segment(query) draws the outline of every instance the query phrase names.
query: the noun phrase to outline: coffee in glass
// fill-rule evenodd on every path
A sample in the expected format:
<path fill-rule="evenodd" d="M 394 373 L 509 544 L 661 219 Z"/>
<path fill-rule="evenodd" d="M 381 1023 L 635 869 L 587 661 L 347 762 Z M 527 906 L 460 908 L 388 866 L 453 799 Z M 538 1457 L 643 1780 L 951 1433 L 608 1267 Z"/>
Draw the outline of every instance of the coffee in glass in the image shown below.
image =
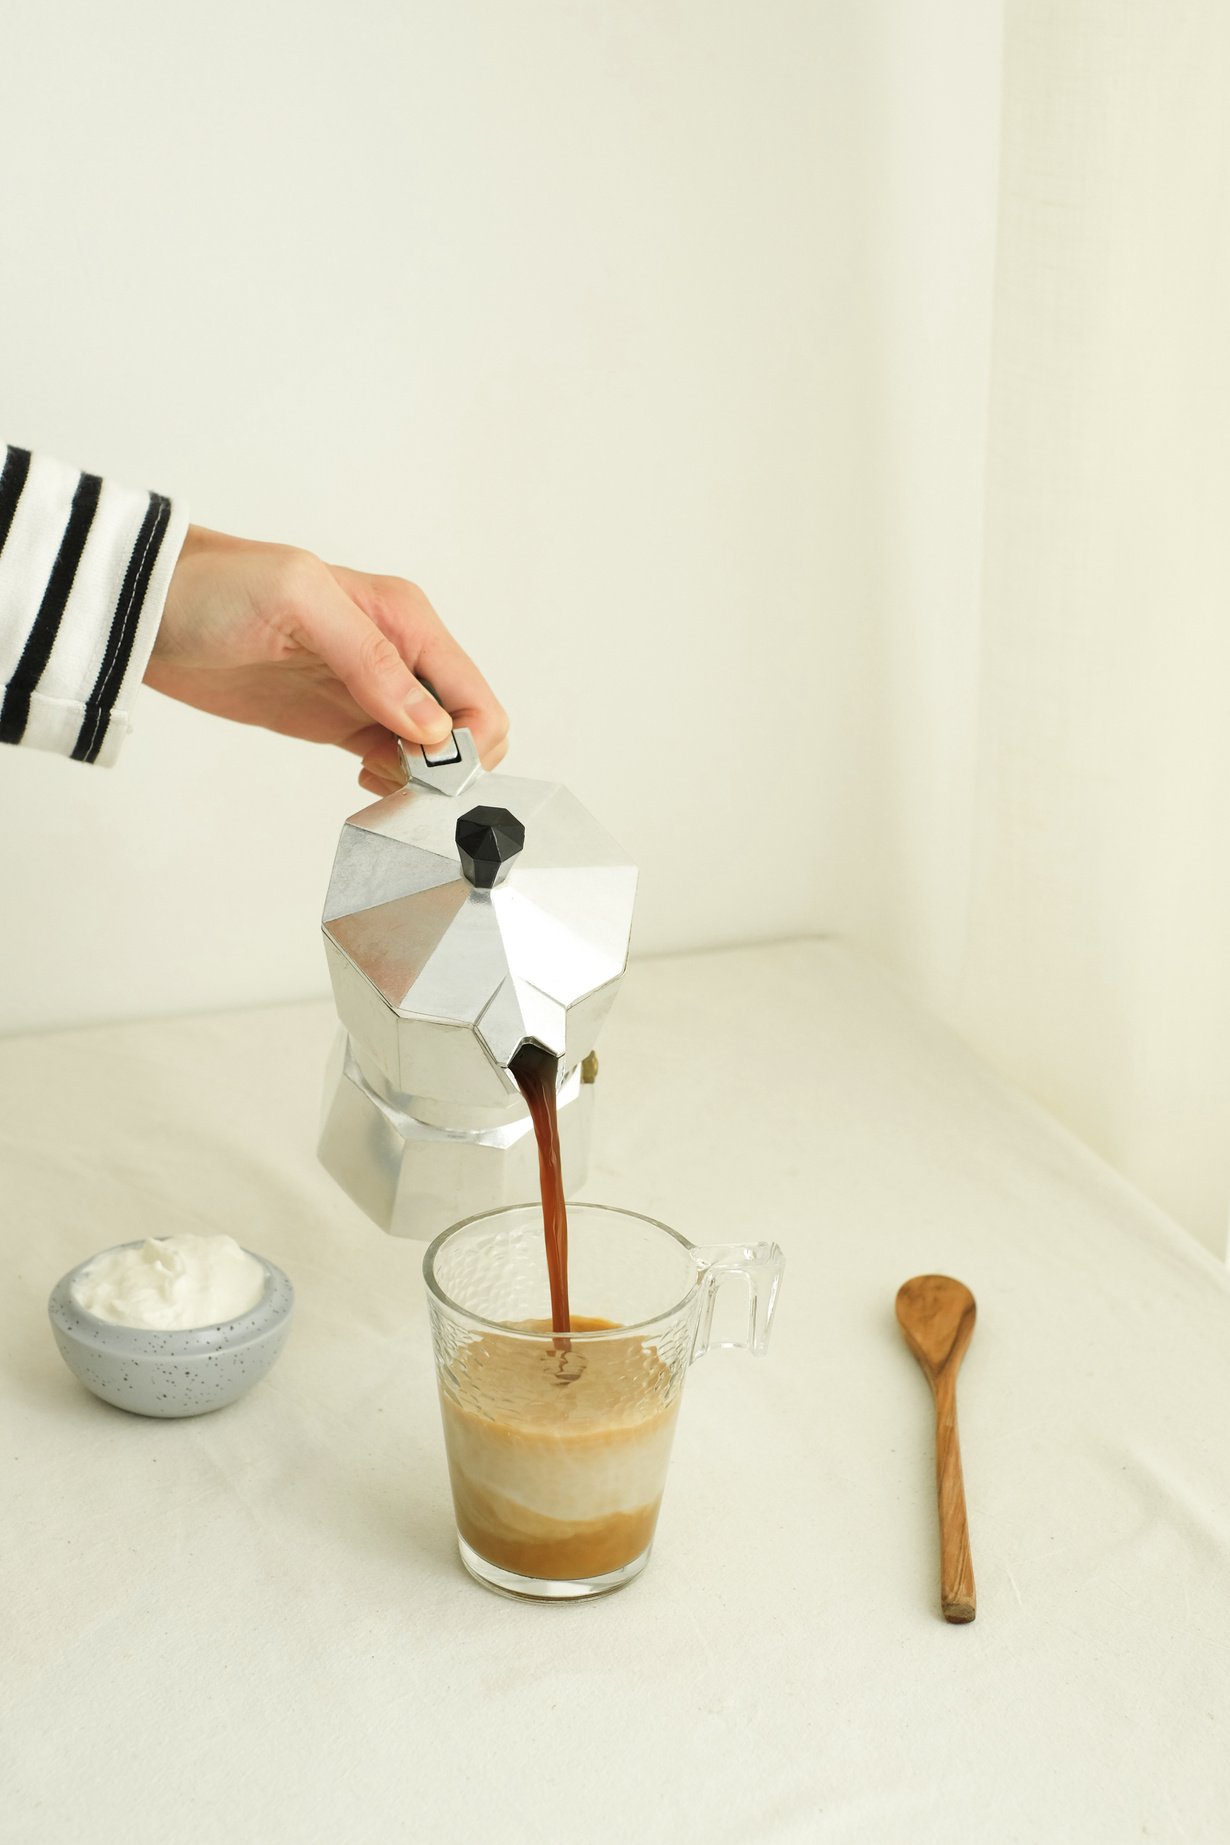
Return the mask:
<path fill-rule="evenodd" d="M 424 1262 L 448 1461 L 462 1558 L 470 1572 L 492 1589 L 543 1599 L 569 1599 L 606 1593 L 633 1579 L 648 1561 L 687 1367 L 710 1343 L 716 1299 L 723 1282 L 743 1288 L 749 1305 L 744 1331 L 719 1343 L 764 1352 L 784 1261 L 776 1244 L 700 1249 L 653 1219 L 605 1207 L 573 1204 L 569 1214 L 569 1292 L 588 1317 L 575 1313 L 567 1334 L 554 1331 L 541 1215 L 535 1206 L 515 1207 L 471 1220 L 444 1233 L 429 1247 Z"/>

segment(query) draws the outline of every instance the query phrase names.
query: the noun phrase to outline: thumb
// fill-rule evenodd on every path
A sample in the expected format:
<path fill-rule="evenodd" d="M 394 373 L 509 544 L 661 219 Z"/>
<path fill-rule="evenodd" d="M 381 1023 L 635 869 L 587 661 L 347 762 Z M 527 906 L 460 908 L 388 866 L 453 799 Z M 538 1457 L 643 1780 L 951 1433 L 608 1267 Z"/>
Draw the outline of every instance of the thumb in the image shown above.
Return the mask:
<path fill-rule="evenodd" d="M 305 640 L 344 685 L 360 708 L 379 724 L 408 741 L 431 745 L 443 741 L 453 728 L 450 715 L 412 673 L 393 643 L 334 581 L 329 583 L 310 611 L 300 610 L 298 624 Z"/>

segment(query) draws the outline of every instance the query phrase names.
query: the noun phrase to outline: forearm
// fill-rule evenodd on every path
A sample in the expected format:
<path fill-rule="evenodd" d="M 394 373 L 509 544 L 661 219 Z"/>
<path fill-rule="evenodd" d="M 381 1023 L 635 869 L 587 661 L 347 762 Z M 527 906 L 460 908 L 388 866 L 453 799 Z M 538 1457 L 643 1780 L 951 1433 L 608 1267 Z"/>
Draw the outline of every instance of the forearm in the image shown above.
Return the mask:
<path fill-rule="evenodd" d="M 172 573 L 187 527 L 187 513 L 160 494 L 126 488 L 47 457 L 9 446 L 0 473 L 0 674 L 5 685 L 0 710 L 0 741 L 56 751 L 83 762 L 113 762 L 130 725 L 130 711 L 152 649 Z"/>

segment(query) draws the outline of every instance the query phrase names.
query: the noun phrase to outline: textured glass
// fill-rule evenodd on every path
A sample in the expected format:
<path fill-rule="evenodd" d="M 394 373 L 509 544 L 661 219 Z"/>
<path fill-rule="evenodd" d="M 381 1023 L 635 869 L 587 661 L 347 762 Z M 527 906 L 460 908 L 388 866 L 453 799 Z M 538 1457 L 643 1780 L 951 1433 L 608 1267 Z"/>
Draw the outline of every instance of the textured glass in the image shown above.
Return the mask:
<path fill-rule="evenodd" d="M 633 1579 L 649 1557 L 687 1365 L 709 1339 L 715 1291 L 731 1276 L 749 1293 L 746 1336 L 725 1341 L 763 1350 L 783 1263 L 777 1246 L 700 1251 L 654 1220 L 602 1207 L 572 1204 L 569 1210 L 569 1259 L 573 1333 L 552 1335 L 541 1211 L 520 1206 L 459 1225 L 431 1245 L 424 1262 L 449 1469 L 463 1560 L 481 1582 L 512 1593 L 554 1600 L 603 1593 Z"/>

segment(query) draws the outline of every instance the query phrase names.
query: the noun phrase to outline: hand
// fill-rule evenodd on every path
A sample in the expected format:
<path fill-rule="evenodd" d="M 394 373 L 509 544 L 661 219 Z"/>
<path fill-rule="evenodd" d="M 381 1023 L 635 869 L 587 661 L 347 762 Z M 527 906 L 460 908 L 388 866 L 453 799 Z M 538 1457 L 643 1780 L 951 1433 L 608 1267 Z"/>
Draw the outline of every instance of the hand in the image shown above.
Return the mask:
<path fill-rule="evenodd" d="M 159 691 L 214 714 L 314 741 L 336 744 L 362 757 L 361 786 L 380 796 L 404 784 L 395 740 L 429 744 L 442 742 L 454 725 L 471 729 L 484 767 L 491 768 L 506 754 L 507 717 L 477 668 L 452 638 L 421 590 L 400 578 L 370 576 L 325 564 L 309 553 L 190 527 L 176 567 L 144 681 Z M 418 674 L 429 680 L 441 703 L 426 692 Z"/>

